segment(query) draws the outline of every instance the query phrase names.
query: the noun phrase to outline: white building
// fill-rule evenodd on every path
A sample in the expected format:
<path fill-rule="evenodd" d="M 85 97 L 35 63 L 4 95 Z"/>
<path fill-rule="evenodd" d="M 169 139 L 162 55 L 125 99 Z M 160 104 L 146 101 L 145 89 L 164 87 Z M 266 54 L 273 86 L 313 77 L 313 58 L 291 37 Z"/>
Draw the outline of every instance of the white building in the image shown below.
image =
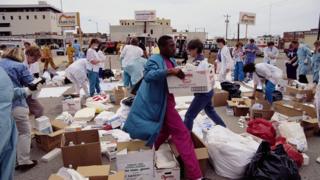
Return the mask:
<path fill-rule="evenodd" d="M 57 24 L 57 18 L 56 14 L 62 11 L 50 5 L 45 2 L 40 1 L 39 4 L 14 5 L 0 5 L 0 36 L 24 35 L 37 34 L 52 34 L 54 35 L 61 34 L 61 28 Z"/>
<path fill-rule="evenodd" d="M 140 20 L 142 19 L 137 20 L 136 18 L 134 19 L 130 19 L 120 20 L 120 24 L 118 25 L 114 25 L 110 26 L 110 39 L 113 41 L 119 41 L 126 42 L 129 36 L 130 37 L 149 37 L 153 39 L 157 39 L 163 35 L 178 35 L 183 34 L 187 36 L 187 40 L 198 38 L 204 42 L 206 39 L 207 32 L 178 32 L 174 29 L 172 28 L 170 19 L 160 18 L 156 17 L 155 15 L 155 11 L 143 11 L 143 13 L 151 13 L 152 18 L 148 17 L 146 21 Z"/>

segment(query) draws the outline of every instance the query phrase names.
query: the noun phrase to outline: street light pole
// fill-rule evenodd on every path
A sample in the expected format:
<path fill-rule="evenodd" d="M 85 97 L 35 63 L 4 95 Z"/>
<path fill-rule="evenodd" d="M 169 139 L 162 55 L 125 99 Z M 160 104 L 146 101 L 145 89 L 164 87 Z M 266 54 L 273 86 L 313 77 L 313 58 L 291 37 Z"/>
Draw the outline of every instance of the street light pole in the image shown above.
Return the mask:
<path fill-rule="evenodd" d="M 92 22 L 96 24 L 96 30 L 98 34 L 99 31 L 98 26 L 98 22 L 94 21 L 91 19 L 87 20 L 90 22 Z"/>
<path fill-rule="evenodd" d="M 225 21 L 226 25 L 226 41 L 228 38 L 228 27 L 230 20 L 229 22 L 229 17 L 232 17 L 228 14 L 225 15 L 226 19 Z"/>

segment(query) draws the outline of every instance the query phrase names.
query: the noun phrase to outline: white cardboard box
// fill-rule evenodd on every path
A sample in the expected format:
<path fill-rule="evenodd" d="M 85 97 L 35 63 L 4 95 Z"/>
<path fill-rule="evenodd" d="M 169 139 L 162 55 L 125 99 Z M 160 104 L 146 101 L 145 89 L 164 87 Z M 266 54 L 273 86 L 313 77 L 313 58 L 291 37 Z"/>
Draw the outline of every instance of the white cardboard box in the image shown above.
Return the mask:
<path fill-rule="evenodd" d="M 169 92 L 174 94 L 178 94 L 181 96 L 193 95 L 195 93 L 204 93 L 208 92 L 213 89 L 214 75 L 214 70 L 212 69 L 204 70 L 200 71 L 193 69 L 182 69 L 185 74 L 185 78 L 186 79 L 182 80 L 175 76 L 168 76 L 167 79 L 168 86 Z"/>
<path fill-rule="evenodd" d="M 79 97 L 75 97 L 75 98 L 64 99 L 62 102 L 63 113 L 64 111 L 69 112 L 69 113 L 74 115 L 77 111 L 81 109 L 81 99 Z"/>
<path fill-rule="evenodd" d="M 125 179 L 128 180 L 149 180 L 153 179 L 154 175 L 154 150 L 149 148 L 145 146 L 145 142 L 141 141 L 131 141 L 129 142 L 118 142 L 117 147 L 118 152 L 127 149 L 127 153 L 122 154 L 118 153 L 117 152 L 116 159 L 116 163 L 117 171 L 125 171 Z"/>
<path fill-rule="evenodd" d="M 154 180 L 180 180 L 180 167 L 178 162 L 174 156 L 173 153 L 172 155 L 175 160 L 177 165 L 173 168 L 168 168 L 158 169 L 155 165 L 155 176 Z"/>

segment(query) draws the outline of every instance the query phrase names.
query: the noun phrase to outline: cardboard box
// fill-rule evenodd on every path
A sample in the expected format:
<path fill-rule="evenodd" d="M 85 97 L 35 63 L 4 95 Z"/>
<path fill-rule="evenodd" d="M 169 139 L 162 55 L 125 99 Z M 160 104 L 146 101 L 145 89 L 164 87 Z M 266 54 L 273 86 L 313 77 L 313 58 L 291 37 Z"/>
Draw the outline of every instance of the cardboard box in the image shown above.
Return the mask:
<path fill-rule="evenodd" d="M 302 118 L 303 111 L 305 111 L 307 115 L 311 117 L 311 118 L 315 118 L 317 117 L 316 113 L 315 108 L 298 102 L 290 101 L 278 101 L 273 103 L 274 109 L 275 111 L 280 113 L 289 117 L 301 117 L 300 121 Z"/>
<path fill-rule="evenodd" d="M 199 163 L 202 173 L 202 174 L 206 174 L 208 163 L 209 156 L 207 147 L 206 146 L 199 137 L 192 132 L 191 135 L 191 136 L 194 146 L 195 153 Z M 175 156 L 180 164 L 180 168 L 183 169 L 184 169 L 183 163 L 175 145 L 174 145 L 171 140 L 169 143 L 172 150 Z"/>
<path fill-rule="evenodd" d="M 249 112 L 249 110 L 252 104 L 252 100 L 247 98 L 232 98 L 232 100 L 228 101 L 227 100 L 228 106 L 232 107 L 234 112 L 234 116 L 246 116 Z"/>
<path fill-rule="evenodd" d="M 257 118 L 262 118 L 267 120 L 271 120 L 272 116 L 273 116 L 274 112 L 271 105 L 268 101 L 264 100 L 255 100 L 252 104 L 258 103 L 263 105 L 263 109 L 262 110 L 254 109 L 251 108 L 250 111 L 250 117 L 254 119 Z"/>
<path fill-rule="evenodd" d="M 93 166 L 79 166 L 77 169 L 78 172 L 83 176 L 89 178 L 89 180 L 124 180 L 124 172 L 118 172 L 112 175 L 110 175 L 110 165 L 95 165 Z"/>
<path fill-rule="evenodd" d="M 141 141 L 130 141 L 128 142 L 118 142 L 117 146 L 116 165 L 118 171 L 124 171 L 125 173 L 125 179 L 128 180 L 149 179 L 153 179 L 154 175 L 154 150 L 149 147 L 145 147 L 145 142 Z M 128 150 L 126 154 L 121 153 L 121 155 L 119 152 L 124 150 Z"/>
<path fill-rule="evenodd" d="M 319 126 L 318 122 L 319 123 L 317 119 L 315 118 L 312 119 L 304 120 L 301 121 L 301 126 L 303 127 L 305 135 L 307 136 L 305 137 L 311 137 L 315 135 L 319 130 Z"/>
<path fill-rule="evenodd" d="M 154 180 L 180 180 L 180 168 L 178 163 L 177 161 L 177 166 L 173 168 L 161 169 L 159 169 L 155 168 L 155 176 Z"/>
<path fill-rule="evenodd" d="M 83 176 L 87 178 L 89 178 L 89 180 L 124 180 L 125 173 L 122 171 L 117 172 L 114 174 L 110 174 L 110 166 L 108 165 L 102 165 L 98 166 L 82 166 L 77 168 L 77 171 Z M 49 178 L 48 180 L 64 180 L 64 178 L 56 174 L 52 174 Z"/>
<path fill-rule="evenodd" d="M 121 87 L 117 86 L 119 87 L 115 87 L 113 90 L 114 102 L 115 105 L 120 105 L 121 100 L 125 97 L 126 97 L 126 93 L 127 95 L 125 88 Z"/>
<path fill-rule="evenodd" d="M 214 107 L 219 107 L 228 105 L 227 104 L 227 102 L 229 97 L 229 93 L 227 91 L 216 89 L 214 89 L 214 96 L 212 98 L 212 102 Z"/>
<path fill-rule="evenodd" d="M 62 151 L 62 155 L 63 163 L 65 167 L 69 167 L 71 164 L 73 168 L 77 168 L 79 166 L 100 165 L 102 164 L 101 153 L 101 149 L 99 139 L 99 135 L 97 130 L 88 130 L 86 131 L 66 132 L 64 135 L 64 141 L 62 147 L 61 146 Z M 71 141 L 72 141 L 74 145 L 73 146 L 69 146 L 69 145 Z"/>
<path fill-rule="evenodd" d="M 55 148 L 59 148 L 61 145 L 61 139 L 62 135 L 64 132 L 64 127 L 68 126 L 62 122 L 58 120 L 52 120 L 51 123 L 53 129 L 53 133 L 48 134 L 44 134 L 38 131 L 34 131 L 36 142 L 38 147 L 46 152 L 48 152 L 54 149 Z"/>
<path fill-rule="evenodd" d="M 168 88 L 170 93 L 177 94 L 183 96 L 192 95 L 195 93 L 205 93 L 210 91 L 213 87 L 214 76 L 214 72 L 213 68 L 207 70 L 201 71 L 194 70 L 190 69 L 186 69 L 184 68 L 183 70 L 185 74 L 185 79 L 182 80 L 175 76 L 168 76 L 167 78 Z"/>
<path fill-rule="evenodd" d="M 63 112 L 68 112 L 73 115 L 79 110 L 81 109 L 81 100 L 79 96 L 73 95 L 64 95 L 63 98 L 62 102 L 62 106 Z"/>
<path fill-rule="evenodd" d="M 311 102 L 313 100 L 314 96 L 313 90 L 311 89 L 300 89 L 302 88 L 297 89 L 296 87 L 291 86 L 287 86 L 286 89 L 286 93 L 290 94 L 289 95 L 294 97 L 294 100 L 300 102 L 304 100 L 307 102 Z M 300 98 L 299 96 L 303 97 L 304 98 Z"/>

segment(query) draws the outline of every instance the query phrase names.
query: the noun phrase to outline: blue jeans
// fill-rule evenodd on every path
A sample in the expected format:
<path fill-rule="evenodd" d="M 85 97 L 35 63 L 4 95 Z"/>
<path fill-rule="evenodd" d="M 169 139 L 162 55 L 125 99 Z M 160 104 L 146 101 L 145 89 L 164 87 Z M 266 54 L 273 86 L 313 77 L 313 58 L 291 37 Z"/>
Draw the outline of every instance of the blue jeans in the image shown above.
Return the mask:
<path fill-rule="evenodd" d="M 244 65 L 242 61 L 238 61 L 238 63 L 237 61 L 235 65 L 234 76 L 234 81 L 242 81 L 244 80 L 244 76 L 243 67 Z"/>
<path fill-rule="evenodd" d="M 212 104 L 212 98 L 214 94 L 212 89 L 210 92 L 206 93 L 197 93 L 193 95 L 195 96 L 185 116 L 185 120 L 184 122 L 187 128 L 191 131 L 193 126 L 193 122 L 197 115 L 204 109 L 209 118 L 213 120 L 216 125 L 220 125 L 224 127 L 226 127 L 225 123 L 223 121 L 217 113 L 214 108 Z"/>
<path fill-rule="evenodd" d="M 266 87 L 265 92 L 266 98 L 268 101 L 268 102 L 272 103 L 273 101 L 273 97 L 272 95 L 275 90 L 275 85 L 269 81 L 266 81 Z"/>
<path fill-rule="evenodd" d="M 89 87 L 90 91 L 90 95 L 91 97 L 94 96 L 95 92 L 95 89 L 98 94 L 101 92 L 100 86 L 99 75 L 99 74 L 100 73 L 88 70 L 87 73 L 88 71 Z"/>
<path fill-rule="evenodd" d="M 124 87 L 131 87 L 132 85 L 131 78 L 129 74 L 130 73 L 128 73 L 125 71 L 123 71 L 123 79 Z"/>

